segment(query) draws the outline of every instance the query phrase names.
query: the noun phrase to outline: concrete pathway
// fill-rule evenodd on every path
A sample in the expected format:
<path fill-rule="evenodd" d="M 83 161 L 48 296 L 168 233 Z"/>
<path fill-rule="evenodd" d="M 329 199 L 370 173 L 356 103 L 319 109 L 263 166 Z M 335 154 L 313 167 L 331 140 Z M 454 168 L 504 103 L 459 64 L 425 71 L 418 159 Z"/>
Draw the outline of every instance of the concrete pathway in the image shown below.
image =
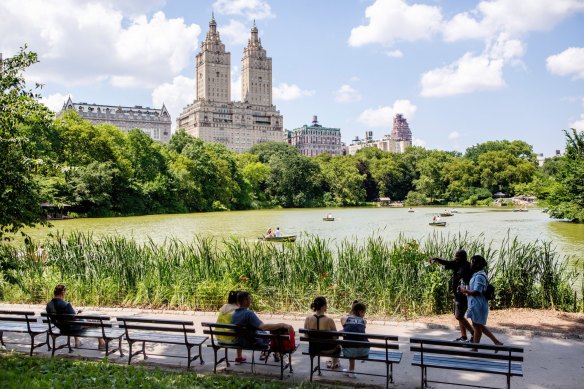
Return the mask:
<path fill-rule="evenodd" d="M 532 336 L 524 333 L 520 335 L 504 334 L 498 333 L 499 339 L 505 343 L 525 347 L 524 377 L 514 377 L 511 382 L 512 388 L 560 388 L 571 389 L 584 388 L 584 341 L 580 339 L 566 339 L 550 337 Z M 400 350 L 404 353 L 401 364 L 394 366 L 394 388 L 415 388 L 420 386 L 420 368 L 411 366 L 412 354 L 409 350 L 409 337 L 425 337 L 450 340 L 458 336 L 457 330 L 447 328 L 431 328 L 427 325 L 416 323 L 396 323 L 375 321 L 368 324 L 367 332 L 399 336 Z M 84 314 L 97 313 L 113 316 L 132 315 L 184 319 L 188 318 L 194 321 L 198 333 L 202 334 L 201 322 L 216 320 L 216 314 L 207 312 L 150 310 L 110 308 L 76 307 L 84 309 Z M 470 385 L 505 387 L 506 377 L 496 376 L 474 373 L 429 369 L 429 378 L 433 380 L 463 382 Z M 184 349 L 176 346 L 150 344 L 146 346 L 149 357 L 146 364 L 173 368 L 186 366 L 186 360 L 167 356 L 158 356 L 154 354 L 185 354 Z M 379 377 L 357 376 L 357 379 L 351 379 L 341 374 L 323 371 L 323 375 L 314 380 L 324 384 L 336 382 L 351 386 L 384 386 L 384 379 Z M 294 373 L 285 379 L 289 382 L 300 382 L 309 380 L 309 359 L 301 353 L 308 348 L 302 341 L 298 350 L 293 356 Z M 299 316 L 271 315 L 267 314 L 258 316 L 267 323 L 285 322 L 293 325 L 296 330 L 303 326 L 304 318 Z M 84 339 L 84 348 L 74 351 L 73 355 L 99 359 L 103 357 L 103 353 L 96 350 L 98 344 L 90 339 Z M 206 363 L 201 366 L 197 360 L 193 365 L 194 370 L 200 373 L 212 373 L 213 365 L 213 354 L 210 348 L 204 346 L 203 357 Z M 377 363 L 357 363 L 355 371 L 384 373 L 384 365 Z M 250 365 L 233 365 L 228 369 L 221 367 L 217 374 L 250 374 Z M 11 348 L 24 351 L 28 350 L 26 344 L 27 338 L 16 334 L 4 334 L 5 342 L 25 341 L 23 345 L 7 345 Z M 0 304 L 0 309 L 44 311 L 44 306 L 33 305 Z M 278 378 L 279 369 L 258 365 L 256 373 Z M 109 358 L 114 363 L 127 363 L 127 356 L 121 357 L 114 355 Z M 133 358 L 132 363 L 137 365 L 145 363 L 140 356 Z M 36 354 L 50 356 L 45 348 L 35 350 Z M 447 388 L 451 385 L 432 384 L 432 388 Z M 71 355 L 65 350 L 59 350 L 57 355 Z M 346 367 L 348 360 L 341 360 Z"/>

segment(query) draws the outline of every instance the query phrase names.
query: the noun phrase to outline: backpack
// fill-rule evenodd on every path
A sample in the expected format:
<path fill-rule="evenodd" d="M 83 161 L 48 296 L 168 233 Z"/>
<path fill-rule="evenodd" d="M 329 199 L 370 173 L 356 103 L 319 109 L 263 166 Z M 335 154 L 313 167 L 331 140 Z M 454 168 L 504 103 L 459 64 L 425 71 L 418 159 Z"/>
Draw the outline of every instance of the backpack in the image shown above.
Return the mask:
<path fill-rule="evenodd" d="M 290 353 L 296 350 L 295 333 L 293 330 L 288 333 L 289 337 L 289 340 L 282 340 L 270 339 L 269 347 L 270 351 L 279 353 L 284 354 Z"/>
<path fill-rule="evenodd" d="M 492 300 L 494 299 L 496 295 L 496 291 L 494 285 L 489 282 L 486 278 L 487 284 L 485 291 L 481 293 L 486 299 L 487 300 Z"/>

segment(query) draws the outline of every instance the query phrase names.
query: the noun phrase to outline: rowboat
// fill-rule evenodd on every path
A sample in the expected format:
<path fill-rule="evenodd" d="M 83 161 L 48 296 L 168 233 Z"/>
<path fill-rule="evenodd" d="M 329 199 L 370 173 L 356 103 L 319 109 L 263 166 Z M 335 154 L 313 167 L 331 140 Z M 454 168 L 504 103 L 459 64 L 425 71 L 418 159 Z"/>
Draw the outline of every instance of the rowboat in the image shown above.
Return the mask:
<path fill-rule="evenodd" d="M 513 212 L 528 212 L 528 209 L 522 208 L 520 209 L 514 209 Z"/>
<path fill-rule="evenodd" d="M 446 222 L 430 222 L 429 225 L 431 226 L 442 227 L 446 226 Z"/>
<path fill-rule="evenodd" d="M 454 214 L 450 212 L 444 212 L 439 214 L 443 217 L 454 216 Z"/>
<path fill-rule="evenodd" d="M 272 237 L 259 237 L 258 239 L 263 241 L 272 242 L 295 242 L 296 238 L 296 236 L 294 235 L 288 235 L 290 236 Z"/>
<path fill-rule="evenodd" d="M 321 220 L 326 221 L 333 221 L 336 219 L 333 217 L 323 217 L 323 219 Z"/>

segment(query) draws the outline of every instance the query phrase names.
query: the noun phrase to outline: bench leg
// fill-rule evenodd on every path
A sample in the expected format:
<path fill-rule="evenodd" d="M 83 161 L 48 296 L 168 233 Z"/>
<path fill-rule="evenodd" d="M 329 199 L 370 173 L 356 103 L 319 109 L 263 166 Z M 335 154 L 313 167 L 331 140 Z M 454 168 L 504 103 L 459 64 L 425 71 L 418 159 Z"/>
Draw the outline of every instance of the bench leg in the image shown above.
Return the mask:
<path fill-rule="evenodd" d="M 291 374 L 293 373 L 292 360 L 292 353 L 290 353 L 288 354 L 289 358 L 289 370 Z"/>
<path fill-rule="evenodd" d="M 191 362 L 191 347 L 187 346 L 187 360 L 188 358 L 187 366 L 187 370 L 190 370 Z"/>
<path fill-rule="evenodd" d="M 122 348 L 122 338 L 121 336 L 118 340 L 118 344 L 120 357 L 123 357 L 124 356 Z"/>
<path fill-rule="evenodd" d="M 49 333 L 47 331 L 46 338 L 46 342 L 48 349 L 49 352 L 51 350 L 50 341 Z"/>
<path fill-rule="evenodd" d="M 128 361 L 128 365 L 132 364 L 131 363 L 131 360 L 133 356 L 132 349 L 133 342 L 128 340 L 129 350 Z"/>
<path fill-rule="evenodd" d="M 51 357 L 53 357 L 55 353 L 56 349 L 56 337 L 52 335 L 51 334 L 52 342 L 52 348 Z"/>
<path fill-rule="evenodd" d="M 69 350 L 69 353 L 73 353 L 73 349 L 71 345 L 70 336 L 67 336 L 67 346 Z"/>
<path fill-rule="evenodd" d="M 511 376 L 509 375 L 507 375 L 507 389 L 510 389 L 511 385 Z"/>
<path fill-rule="evenodd" d="M 213 346 L 214 356 L 214 373 L 216 373 L 217 364 L 218 364 L 217 360 L 217 356 L 218 348 L 214 347 Z M 226 354 L 227 357 L 227 350 L 225 350 Z"/>
<path fill-rule="evenodd" d="M 0 344 L 5 347 L 5 344 L 3 340 L 3 333 L 4 332 L 0 331 Z"/>
<path fill-rule="evenodd" d="M 203 363 L 205 363 L 203 359 L 202 348 L 202 344 L 199 344 L 199 352 L 200 364 L 203 365 L 205 364 Z"/>
<path fill-rule="evenodd" d="M 142 342 L 142 351 L 143 357 L 145 360 L 148 359 L 147 354 L 146 356 L 145 346 L 145 342 Z"/>

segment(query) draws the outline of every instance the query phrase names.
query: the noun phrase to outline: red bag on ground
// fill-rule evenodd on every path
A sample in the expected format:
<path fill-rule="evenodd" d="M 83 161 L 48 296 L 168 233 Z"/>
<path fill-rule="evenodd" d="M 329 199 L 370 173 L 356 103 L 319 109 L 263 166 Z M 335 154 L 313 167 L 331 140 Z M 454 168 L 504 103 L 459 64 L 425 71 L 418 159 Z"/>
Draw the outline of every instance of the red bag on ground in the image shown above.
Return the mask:
<path fill-rule="evenodd" d="M 295 332 L 293 330 L 288 333 L 289 337 L 289 340 L 281 339 L 273 339 L 275 338 L 270 339 L 270 351 L 283 354 L 293 352 L 296 348 L 295 336 Z M 278 334 L 284 334 L 284 332 L 279 331 L 271 333 Z"/>

